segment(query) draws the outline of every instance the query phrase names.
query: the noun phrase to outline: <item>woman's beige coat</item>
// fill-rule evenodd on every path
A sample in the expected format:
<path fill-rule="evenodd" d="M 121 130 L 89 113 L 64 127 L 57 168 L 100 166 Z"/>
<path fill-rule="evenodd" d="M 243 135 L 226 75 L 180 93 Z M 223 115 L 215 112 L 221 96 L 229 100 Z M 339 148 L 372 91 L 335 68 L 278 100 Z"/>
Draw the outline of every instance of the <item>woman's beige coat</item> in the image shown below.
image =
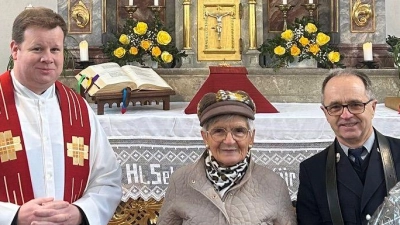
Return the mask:
<path fill-rule="evenodd" d="M 179 169 L 172 174 L 158 221 L 157 225 L 178 225 L 182 224 L 187 225 L 252 225 L 287 224 L 296 224 L 294 210 L 291 204 L 287 186 L 282 178 L 274 172 L 262 166 L 255 164 L 252 160 L 243 179 L 229 190 L 222 199 L 221 199 L 211 183 L 206 177 L 204 161 L 204 154 L 196 163 L 185 166 Z"/>

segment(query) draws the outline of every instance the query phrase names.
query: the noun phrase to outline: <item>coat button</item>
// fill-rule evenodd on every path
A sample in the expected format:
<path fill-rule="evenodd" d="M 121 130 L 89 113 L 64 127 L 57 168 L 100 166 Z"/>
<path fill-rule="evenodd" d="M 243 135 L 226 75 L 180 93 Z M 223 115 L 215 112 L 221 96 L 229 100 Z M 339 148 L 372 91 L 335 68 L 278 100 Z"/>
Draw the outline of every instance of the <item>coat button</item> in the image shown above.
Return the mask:
<path fill-rule="evenodd" d="M 192 180 L 191 183 L 194 184 L 197 182 L 194 180 Z"/>
<path fill-rule="evenodd" d="M 371 219 L 371 217 L 368 213 L 366 216 L 366 220 L 370 221 L 369 220 Z"/>

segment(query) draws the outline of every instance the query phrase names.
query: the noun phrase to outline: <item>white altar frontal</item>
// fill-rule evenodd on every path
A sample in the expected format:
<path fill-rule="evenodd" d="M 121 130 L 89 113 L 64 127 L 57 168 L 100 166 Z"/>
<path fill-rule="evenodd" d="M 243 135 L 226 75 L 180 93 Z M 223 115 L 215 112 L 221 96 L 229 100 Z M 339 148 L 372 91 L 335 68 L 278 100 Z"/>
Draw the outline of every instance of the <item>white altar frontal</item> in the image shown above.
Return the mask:
<path fill-rule="evenodd" d="M 165 193 L 171 173 L 183 165 L 195 162 L 206 148 L 201 138 L 199 122 L 196 114 L 185 114 L 184 110 L 188 103 L 178 102 L 172 102 L 170 110 L 166 111 L 162 110 L 162 105 L 128 106 L 126 114 L 121 114 L 120 108 L 115 107 L 111 108 L 105 107 L 105 114 L 98 117 L 107 135 L 121 165 L 123 173 L 123 194 L 122 201 L 141 198 L 146 201 L 150 199 L 161 200 Z M 258 163 L 266 166 L 279 174 L 287 183 L 292 201 L 297 197 L 299 163 L 305 159 L 322 150 L 334 140 L 334 134 L 325 118 L 319 103 L 273 103 L 280 113 L 264 113 L 256 114 L 255 124 L 256 130 L 255 144 L 251 151 L 253 159 Z M 394 110 L 387 108 L 382 104 L 378 104 L 373 122 L 374 127 L 383 134 L 400 138 L 400 114 Z M 96 104 L 91 105 L 96 112 Z"/>

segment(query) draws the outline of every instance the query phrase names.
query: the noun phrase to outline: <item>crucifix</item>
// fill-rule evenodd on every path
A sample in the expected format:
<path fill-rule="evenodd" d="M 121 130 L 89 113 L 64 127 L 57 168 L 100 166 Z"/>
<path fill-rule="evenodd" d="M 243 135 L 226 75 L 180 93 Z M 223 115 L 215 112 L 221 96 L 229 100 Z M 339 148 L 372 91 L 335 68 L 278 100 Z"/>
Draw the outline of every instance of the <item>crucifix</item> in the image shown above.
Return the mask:
<path fill-rule="evenodd" d="M 228 15 L 233 16 L 234 14 L 233 12 L 217 13 L 211 13 L 205 12 L 205 16 L 213 17 L 217 19 L 216 20 L 217 23 L 215 28 L 212 28 L 216 30 L 218 37 L 219 47 L 217 48 L 221 48 L 221 43 L 220 45 L 221 40 L 222 28 L 222 21 L 223 17 L 228 16 Z"/>

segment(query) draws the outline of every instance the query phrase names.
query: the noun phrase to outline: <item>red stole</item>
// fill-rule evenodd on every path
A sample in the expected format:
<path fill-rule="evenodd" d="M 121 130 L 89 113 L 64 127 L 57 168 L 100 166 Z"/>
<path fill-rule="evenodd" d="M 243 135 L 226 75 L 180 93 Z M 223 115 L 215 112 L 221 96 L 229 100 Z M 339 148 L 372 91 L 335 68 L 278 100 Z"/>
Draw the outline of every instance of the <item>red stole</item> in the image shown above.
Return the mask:
<path fill-rule="evenodd" d="M 29 169 L 20 123 L 16 107 L 12 80 L 9 70 L 0 76 L 0 201 L 21 205 L 34 198 Z M 72 203 L 81 197 L 86 187 L 89 174 L 90 125 L 88 110 L 84 99 L 69 88 L 57 81 L 56 84 L 56 90 L 59 100 L 62 117 L 64 141 L 65 175 L 64 200 Z"/>

